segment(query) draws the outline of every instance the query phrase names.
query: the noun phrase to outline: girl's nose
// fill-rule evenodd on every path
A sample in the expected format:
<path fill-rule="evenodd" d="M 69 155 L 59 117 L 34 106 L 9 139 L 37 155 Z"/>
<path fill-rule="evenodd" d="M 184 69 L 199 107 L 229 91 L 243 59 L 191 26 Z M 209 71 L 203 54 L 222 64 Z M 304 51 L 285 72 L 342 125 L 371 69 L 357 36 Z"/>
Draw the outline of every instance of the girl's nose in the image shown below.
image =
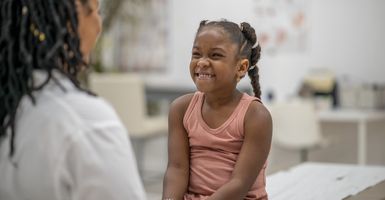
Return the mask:
<path fill-rule="evenodd" d="M 197 66 L 200 67 L 204 67 L 209 65 L 209 60 L 208 62 L 207 58 L 200 58 L 197 63 Z"/>

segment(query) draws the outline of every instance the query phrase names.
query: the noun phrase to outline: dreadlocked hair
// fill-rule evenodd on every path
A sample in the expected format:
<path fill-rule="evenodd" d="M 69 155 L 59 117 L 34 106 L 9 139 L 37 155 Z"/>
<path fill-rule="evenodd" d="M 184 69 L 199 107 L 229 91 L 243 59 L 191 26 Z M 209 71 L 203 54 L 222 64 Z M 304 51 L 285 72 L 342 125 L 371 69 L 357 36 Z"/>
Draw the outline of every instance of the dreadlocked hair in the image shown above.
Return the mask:
<path fill-rule="evenodd" d="M 0 140 L 4 138 L 10 130 L 10 157 L 15 153 L 14 141 L 16 132 L 15 127 L 17 108 L 23 96 L 27 96 L 31 99 L 32 103 L 36 103 L 32 92 L 41 89 L 52 79 L 55 83 L 59 83 L 53 75 L 53 71 L 57 71 L 69 78 L 76 87 L 81 91 L 80 85 L 76 78 L 79 71 L 80 67 L 86 65 L 83 61 L 80 49 L 80 41 L 77 31 L 78 23 L 75 0 L 0 0 L 0 75 L 1 79 L 0 90 Z M 33 78 L 33 72 L 35 69 L 44 70 L 48 75 L 45 81 L 39 85 L 35 85 Z M 79 0 L 85 6 L 88 0 Z"/>
<path fill-rule="evenodd" d="M 250 79 L 254 94 L 255 97 L 260 98 L 261 96 L 261 92 L 259 80 L 259 70 L 257 64 L 260 58 L 261 52 L 261 48 L 259 44 L 256 45 L 257 41 L 257 37 L 254 28 L 250 26 L 250 24 L 246 22 L 242 22 L 239 27 L 239 25 L 233 22 L 228 21 L 224 19 L 217 21 L 211 21 L 205 20 L 201 21 L 197 33 L 199 33 L 204 27 L 209 26 L 215 26 L 223 28 L 229 35 L 230 40 L 235 43 L 239 45 L 239 54 L 240 58 L 245 58 L 249 60 L 249 64 L 250 66 L 248 71 L 248 75 Z"/>

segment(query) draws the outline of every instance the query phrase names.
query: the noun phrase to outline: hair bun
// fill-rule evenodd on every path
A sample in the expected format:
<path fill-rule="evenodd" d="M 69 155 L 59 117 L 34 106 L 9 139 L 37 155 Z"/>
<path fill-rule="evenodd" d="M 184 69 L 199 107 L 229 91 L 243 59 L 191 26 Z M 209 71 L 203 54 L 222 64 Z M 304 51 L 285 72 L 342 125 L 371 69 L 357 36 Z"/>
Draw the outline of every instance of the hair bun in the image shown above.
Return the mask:
<path fill-rule="evenodd" d="M 254 28 L 250 26 L 250 24 L 246 22 L 242 22 L 240 25 L 240 29 L 243 34 L 248 41 L 252 44 L 252 46 L 256 43 L 257 39 L 256 35 L 255 30 Z"/>

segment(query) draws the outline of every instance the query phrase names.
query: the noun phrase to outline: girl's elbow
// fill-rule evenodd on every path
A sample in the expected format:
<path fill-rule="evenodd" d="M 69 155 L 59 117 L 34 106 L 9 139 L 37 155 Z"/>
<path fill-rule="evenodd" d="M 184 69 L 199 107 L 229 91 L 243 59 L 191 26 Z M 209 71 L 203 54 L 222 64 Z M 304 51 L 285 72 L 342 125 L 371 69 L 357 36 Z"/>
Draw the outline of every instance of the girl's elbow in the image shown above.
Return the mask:
<path fill-rule="evenodd" d="M 189 174 L 189 167 L 187 163 L 187 165 L 182 163 L 177 163 L 169 162 L 167 166 L 167 172 L 170 172 L 174 174 L 180 174 L 178 175 L 188 176 Z"/>
<path fill-rule="evenodd" d="M 249 191 L 252 186 L 253 182 L 250 182 L 250 181 L 237 178 L 235 178 L 232 180 L 233 184 L 232 184 L 235 191 L 240 194 L 243 195 L 243 194 L 246 195 L 248 191 Z"/>

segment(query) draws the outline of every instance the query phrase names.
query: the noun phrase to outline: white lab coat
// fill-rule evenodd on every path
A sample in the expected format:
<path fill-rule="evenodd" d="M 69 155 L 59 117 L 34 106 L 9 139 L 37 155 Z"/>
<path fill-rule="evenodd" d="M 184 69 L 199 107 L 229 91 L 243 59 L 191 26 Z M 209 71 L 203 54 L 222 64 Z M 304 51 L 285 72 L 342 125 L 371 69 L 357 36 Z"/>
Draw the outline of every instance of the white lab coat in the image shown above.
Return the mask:
<path fill-rule="evenodd" d="M 35 92 L 36 104 L 34 106 L 28 97 L 24 97 L 19 106 L 16 121 L 15 155 L 9 158 L 9 135 L 0 141 L 0 200 L 7 200 L 135 200 L 145 200 L 145 192 L 139 176 L 135 159 L 127 132 L 112 107 L 101 98 L 89 95 L 76 89 L 69 80 L 56 71 L 54 75 L 65 90 L 61 88 L 52 80 L 40 91 Z M 40 71 L 35 73 L 36 84 L 42 83 L 47 74 Z"/>

